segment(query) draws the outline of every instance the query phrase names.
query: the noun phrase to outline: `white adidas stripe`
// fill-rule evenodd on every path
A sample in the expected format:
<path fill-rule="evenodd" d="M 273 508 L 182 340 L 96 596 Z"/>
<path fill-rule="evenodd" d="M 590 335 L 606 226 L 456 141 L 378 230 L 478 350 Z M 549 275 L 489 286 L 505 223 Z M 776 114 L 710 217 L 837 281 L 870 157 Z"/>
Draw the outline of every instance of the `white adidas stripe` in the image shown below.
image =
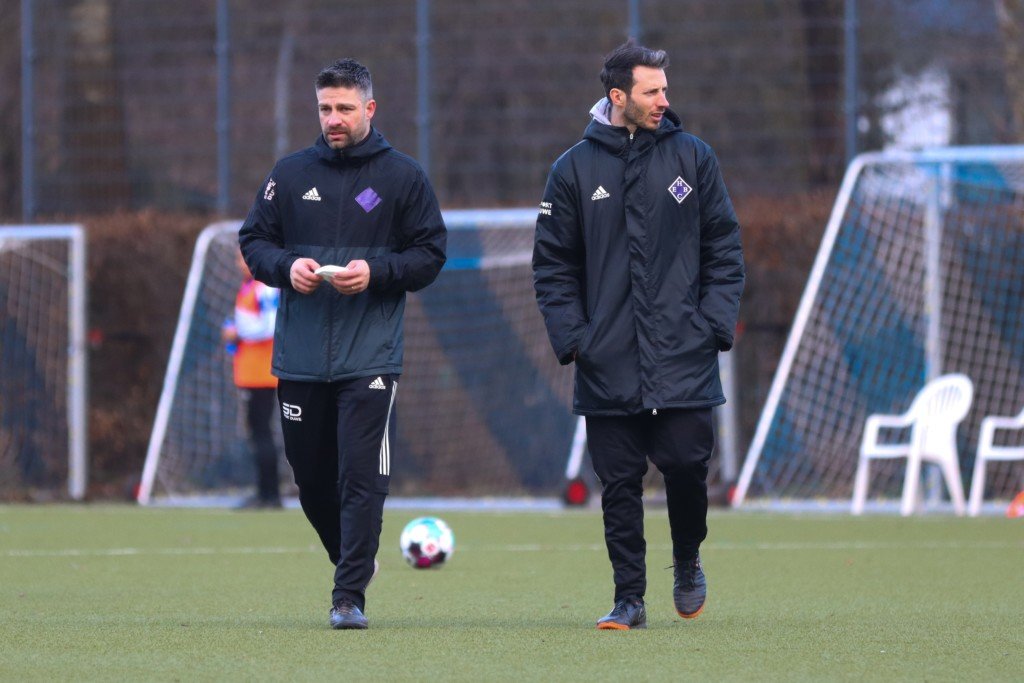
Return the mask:
<path fill-rule="evenodd" d="M 395 401 L 398 383 L 397 381 L 393 381 L 388 413 L 381 445 L 379 457 L 379 474 L 389 476 L 390 472 L 390 454 L 389 431 L 390 420 L 392 413 Z"/>

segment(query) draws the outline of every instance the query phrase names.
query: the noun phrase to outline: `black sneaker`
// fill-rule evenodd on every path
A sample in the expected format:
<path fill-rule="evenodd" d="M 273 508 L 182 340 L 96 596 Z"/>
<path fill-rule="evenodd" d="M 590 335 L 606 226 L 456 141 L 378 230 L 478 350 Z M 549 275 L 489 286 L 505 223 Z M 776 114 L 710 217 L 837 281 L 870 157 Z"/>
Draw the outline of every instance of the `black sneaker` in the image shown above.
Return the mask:
<path fill-rule="evenodd" d="M 333 629 L 367 629 L 368 625 L 368 621 L 360 609 L 349 599 L 343 598 L 335 602 L 330 612 L 330 624 Z"/>
<path fill-rule="evenodd" d="M 603 630 L 620 630 L 643 629 L 647 626 L 646 612 L 644 602 L 637 598 L 627 598 L 617 602 L 611 612 L 597 621 L 597 628 Z"/>
<path fill-rule="evenodd" d="M 675 562 L 674 567 L 675 578 L 673 592 L 674 603 L 677 613 L 685 619 L 693 619 L 700 615 L 704 608 L 707 590 L 705 577 L 700 559 L 699 553 L 694 559 L 683 562 Z"/>

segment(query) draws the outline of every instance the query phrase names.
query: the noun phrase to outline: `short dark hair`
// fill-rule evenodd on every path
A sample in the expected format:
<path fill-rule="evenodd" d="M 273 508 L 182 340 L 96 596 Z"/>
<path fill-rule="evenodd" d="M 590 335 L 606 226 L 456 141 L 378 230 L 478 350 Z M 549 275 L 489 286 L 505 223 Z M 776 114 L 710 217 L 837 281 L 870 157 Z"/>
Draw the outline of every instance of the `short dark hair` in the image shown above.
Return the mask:
<path fill-rule="evenodd" d="M 345 58 L 337 61 L 319 72 L 316 78 L 315 87 L 317 91 L 329 87 L 357 88 L 366 100 L 372 99 L 373 91 L 370 71 L 363 65 L 352 58 Z"/>
<path fill-rule="evenodd" d="M 605 90 L 605 95 L 609 97 L 611 89 L 616 88 L 629 94 L 634 84 L 633 71 L 636 66 L 642 66 L 660 69 L 668 68 L 669 62 L 667 54 L 664 50 L 653 50 L 638 44 L 631 39 L 625 43 L 619 46 L 606 56 L 603 68 L 600 73 L 600 78 Z"/>

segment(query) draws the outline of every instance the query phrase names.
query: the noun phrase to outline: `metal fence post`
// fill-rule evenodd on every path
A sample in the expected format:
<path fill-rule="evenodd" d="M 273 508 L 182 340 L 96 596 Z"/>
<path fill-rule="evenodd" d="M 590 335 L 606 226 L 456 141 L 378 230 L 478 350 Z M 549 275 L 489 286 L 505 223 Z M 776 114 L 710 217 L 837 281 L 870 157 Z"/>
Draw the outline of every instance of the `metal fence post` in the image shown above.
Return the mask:
<path fill-rule="evenodd" d="M 293 60 L 295 49 L 295 41 L 292 29 L 288 27 L 283 35 L 279 49 L 275 78 L 275 131 L 274 160 L 280 159 L 290 151 L 290 140 L 289 136 L 290 124 L 290 88 Z"/>
<path fill-rule="evenodd" d="M 417 0 L 416 30 L 417 60 L 417 153 L 418 161 L 426 173 L 430 175 L 431 157 L 431 142 L 430 137 L 431 121 L 430 98 L 430 44 L 431 40 L 430 17 L 430 0 Z"/>
<path fill-rule="evenodd" d="M 638 43 L 642 43 L 642 27 L 639 6 L 639 0 L 628 0 L 628 19 L 627 38 L 634 38 Z"/>
<path fill-rule="evenodd" d="M 857 0 L 846 0 L 844 11 L 844 95 L 845 125 L 845 161 L 847 167 L 858 154 L 858 66 L 859 53 L 858 36 L 858 21 Z"/>
<path fill-rule="evenodd" d="M 22 0 L 21 5 L 21 122 L 22 210 L 23 222 L 28 223 L 33 221 L 36 213 L 35 198 L 35 163 L 34 144 L 35 132 L 34 109 L 34 65 L 36 53 L 34 39 L 34 11 L 33 0 Z"/>
<path fill-rule="evenodd" d="M 217 167 L 218 189 L 216 210 L 222 216 L 228 213 L 230 199 L 230 155 L 231 151 L 230 140 L 230 79 L 231 75 L 230 60 L 230 38 L 229 34 L 230 16 L 229 0 L 218 0 L 216 12 L 216 50 L 217 72 L 217 119 L 216 123 L 217 145 Z"/>

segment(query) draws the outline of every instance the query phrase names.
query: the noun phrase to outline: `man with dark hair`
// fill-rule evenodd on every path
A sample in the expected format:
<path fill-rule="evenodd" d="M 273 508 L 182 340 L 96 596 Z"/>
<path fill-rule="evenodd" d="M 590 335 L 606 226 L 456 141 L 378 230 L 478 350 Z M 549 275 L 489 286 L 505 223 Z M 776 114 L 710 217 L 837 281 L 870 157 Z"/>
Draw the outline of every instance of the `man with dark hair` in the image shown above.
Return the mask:
<path fill-rule="evenodd" d="M 588 447 L 601 486 L 605 537 L 615 585 L 614 609 L 596 623 L 599 629 L 646 628 L 646 546 L 643 528 L 643 483 L 648 457 L 664 475 L 675 571 L 674 604 L 679 616 L 692 619 L 703 611 L 707 586 L 698 550 L 707 533 L 707 474 L 714 443 L 711 408 L 724 402 L 718 368 L 718 352 L 731 349 L 744 277 L 738 222 L 711 147 L 683 131 L 667 100 L 666 54 L 628 42 L 607 55 L 601 77 L 607 95 L 594 106 L 583 139 L 555 161 L 546 186 L 537 223 L 533 261 L 536 294 L 553 348 L 561 364 L 576 363 L 574 413 L 586 416 Z"/>
<path fill-rule="evenodd" d="M 323 69 L 317 76 L 315 80 L 315 90 L 318 92 L 327 88 L 343 88 L 357 90 L 362 102 L 369 103 L 373 100 L 373 93 L 371 77 L 368 69 L 354 59 L 342 59 Z M 372 118 L 372 113 L 368 118 Z"/>
<path fill-rule="evenodd" d="M 390 482 L 394 403 L 403 359 L 402 323 L 406 292 L 422 289 L 434 280 L 445 262 L 446 231 L 434 192 L 420 165 L 392 148 L 371 123 L 376 108 L 369 71 L 355 60 L 343 59 L 319 72 L 315 84 L 322 134 L 312 146 L 279 160 L 260 189 L 238 238 L 246 261 L 256 279 L 282 290 L 274 341 L 273 372 L 277 377 L 286 455 L 293 469 L 302 509 L 318 534 L 335 569 L 330 622 L 335 629 L 366 629 L 365 590 L 376 571 L 384 502 Z"/>

